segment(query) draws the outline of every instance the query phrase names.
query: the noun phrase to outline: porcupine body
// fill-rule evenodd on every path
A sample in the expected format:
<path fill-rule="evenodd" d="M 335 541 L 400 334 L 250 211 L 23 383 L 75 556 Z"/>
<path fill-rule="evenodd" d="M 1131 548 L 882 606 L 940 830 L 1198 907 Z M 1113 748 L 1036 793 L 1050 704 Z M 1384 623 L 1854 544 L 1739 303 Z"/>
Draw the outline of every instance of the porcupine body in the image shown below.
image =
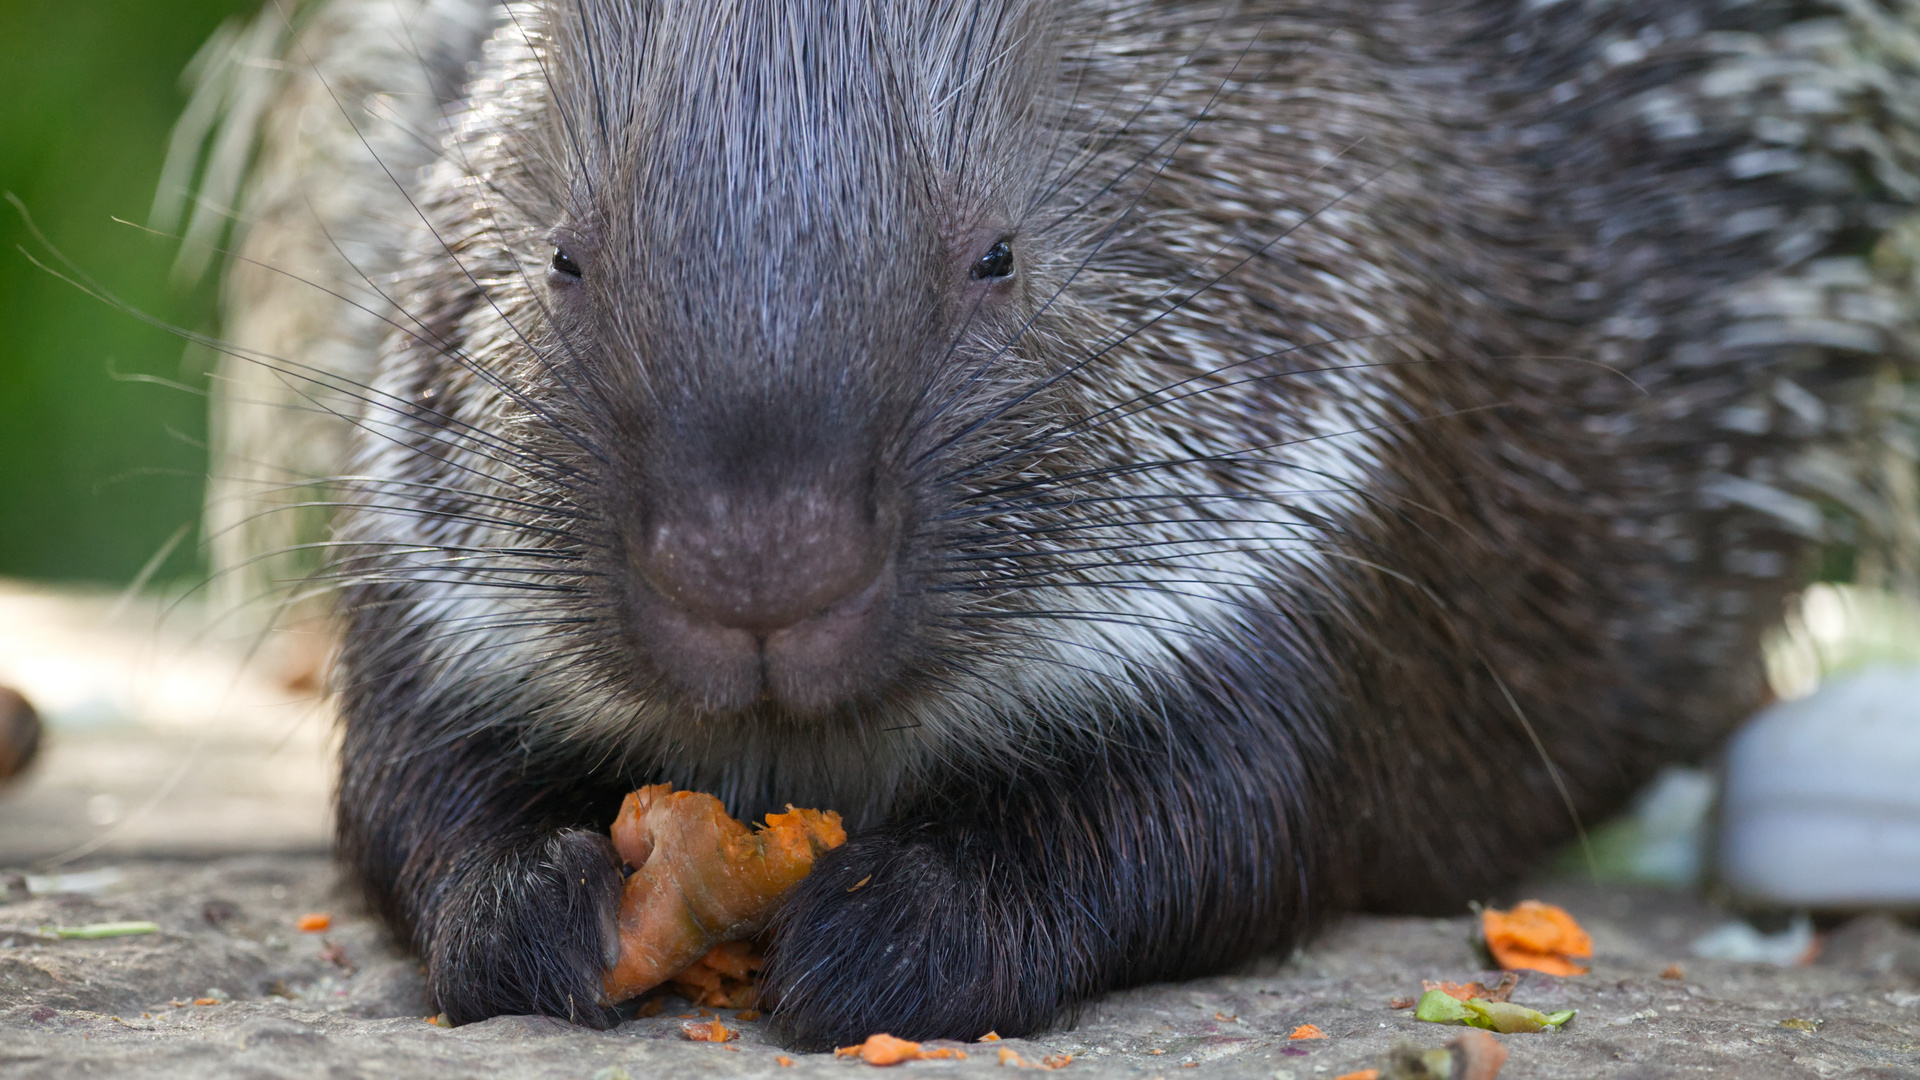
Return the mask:
<path fill-rule="evenodd" d="M 288 62 L 223 95 L 260 135 L 243 254 L 228 278 L 240 383 L 286 399 L 346 403 L 355 426 L 341 518 L 341 853 L 355 877 L 426 962 L 433 1002 L 457 1021 L 535 1011 L 596 1025 L 620 872 L 602 834 L 623 792 L 656 781 L 717 793 L 742 818 L 791 804 L 839 809 L 852 834 L 784 903 L 764 973 L 777 1031 L 793 1044 L 1036 1031 L 1108 988 L 1206 973 L 1289 943 L 1335 909 L 1447 910 L 1497 887 L 1670 761 L 1699 757 L 1761 698 L 1760 639 L 1823 546 L 1892 536 L 1912 494 L 1882 461 L 1915 342 L 1910 253 L 1920 226 L 1920 9 L 1907 2 L 1200 2 L 559 0 L 501 8 L 442 0 L 332 0 L 260 39 Z M 325 440 L 255 407 L 227 411 L 229 448 Z"/>

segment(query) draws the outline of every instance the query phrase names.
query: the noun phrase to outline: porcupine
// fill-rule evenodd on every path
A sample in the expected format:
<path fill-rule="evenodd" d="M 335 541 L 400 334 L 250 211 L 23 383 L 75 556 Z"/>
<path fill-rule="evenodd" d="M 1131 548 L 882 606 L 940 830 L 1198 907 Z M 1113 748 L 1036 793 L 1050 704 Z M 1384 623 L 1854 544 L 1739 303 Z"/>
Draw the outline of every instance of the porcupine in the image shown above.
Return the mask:
<path fill-rule="evenodd" d="M 1212 972 L 1294 942 L 1333 910 L 1444 911 L 1496 889 L 1670 761 L 1699 758 L 1764 695 L 1758 641 L 1824 550 L 1911 551 L 1900 389 L 1916 355 L 1913 253 L 1920 248 L 1920 6 L 1906 0 L 1413 0 L 1339 3 L 1086 0 L 555 0 L 498 7 L 475 0 L 331 0 L 224 37 L 209 57 L 172 176 L 226 110 L 201 205 L 238 202 L 245 231 L 227 283 L 230 388 L 219 431 L 241 482 L 275 479 L 351 436 L 329 580 L 341 583 L 339 852 L 395 931 L 424 957 L 432 1003 L 457 1022 L 528 1011 L 600 1026 L 619 870 L 603 832 L 624 791 L 655 781 L 716 793 L 743 819 L 790 803 L 839 809 L 852 834 L 782 904 L 762 974 L 776 1032 L 792 1045 L 1036 1031 L 1110 988 Z"/>

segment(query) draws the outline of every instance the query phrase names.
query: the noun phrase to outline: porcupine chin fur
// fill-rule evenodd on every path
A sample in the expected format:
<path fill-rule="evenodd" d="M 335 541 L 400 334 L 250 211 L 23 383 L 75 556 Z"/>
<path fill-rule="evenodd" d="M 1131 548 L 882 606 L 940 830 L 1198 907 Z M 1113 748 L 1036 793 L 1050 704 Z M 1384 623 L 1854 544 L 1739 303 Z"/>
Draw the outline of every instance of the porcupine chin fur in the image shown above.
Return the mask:
<path fill-rule="evenodd" d="M 1824 540 L 1884 534 L 1908 491 L 1875 470 L 1889 393 L 1913 362 L 1918 6 L 1758 0 L 1044 3 L 1037 0 L 565 0 L 500 9 L 452 0 L 333 0 L 258 38 L 282 56 L 264 111 L 227 107 L 261 132 L 242 254 L 333 248 L 352 291 L 303 293 L 300 326 L 277 324 L 290 279 L 236 262 L 228 285 L 237 375 L 290 402 L 325 391 L 356 408 L 335 577 L 346 631 L 337 680 L 345 724 L 338 841 L 353 875 L 426 962 L 433 1003 L 458 1022 L 523 1011 L 609 1024 L 599 997 L 620 873 L 603 833 L 624 791 L 655 781 L 716 793 L 743 819 L 792 803 L 843 812 L 852 836 L 788 897 L 775 923 L 764 983 L 777 1035 L 794 1046 L 1037 1031 L 1110 988 L 1215 971 L 1294 942 L 1333 910 L 1449 911 L 1498 887 L 1668 762 L 1703 754 L 1762 694 L 1757 643 Z M 267 459 L 300 423 L 229 405 L 225 444 Z M 353 151 L 301 158 L 294 128 Z M 366 56 L 413 56 L 410 75 Z"/>

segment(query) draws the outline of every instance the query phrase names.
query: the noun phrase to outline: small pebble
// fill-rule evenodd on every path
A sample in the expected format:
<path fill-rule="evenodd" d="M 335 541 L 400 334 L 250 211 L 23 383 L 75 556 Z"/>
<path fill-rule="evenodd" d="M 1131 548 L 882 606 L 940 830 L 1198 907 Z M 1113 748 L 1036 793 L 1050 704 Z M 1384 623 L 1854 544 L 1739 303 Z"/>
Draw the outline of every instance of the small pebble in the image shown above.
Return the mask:
<path fill-rule="evenodd" d="M 40 747 L 42 725 L 37 712 L 26 698 L 11 688 L 0 686 L 0 783 L 7 782 L 25 771 L 35 758 Z"/>

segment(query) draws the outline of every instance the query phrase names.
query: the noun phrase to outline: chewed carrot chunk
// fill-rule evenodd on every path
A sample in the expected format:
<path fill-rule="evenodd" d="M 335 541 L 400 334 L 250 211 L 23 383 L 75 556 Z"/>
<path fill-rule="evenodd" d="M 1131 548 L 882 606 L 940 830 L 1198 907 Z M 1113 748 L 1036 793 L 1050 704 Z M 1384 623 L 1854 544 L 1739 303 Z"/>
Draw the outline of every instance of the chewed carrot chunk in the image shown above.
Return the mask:
<path fill-rule="evenodd" d="M 784 814 L 771 814 L 756 832 L 729 816 L 713 795 L 676 791 L 664 784 L 647 787 L 628 795 L 611 830 L 615 849 L 635 871 L 625 882 L 618 918 L 621 946 L 618 960 L 603 978 L 609 999 L 623 1001 L 685 972 L 691 990 L 703 1004 L 743 1008 L 753 1003 L 727 983 L 749 980 L 758 959 L 747 949 L 715 951 L 715 946 L 748 938 L 763 928 L 776 900 L 810 871 L 816 857 L 847 839 L 837 813 L 791 808 Z M 704 957 L 709 972 L 688 971 Z"/>
<path fill-rule="evenodd" d="M 1567 912 L 1556 906 L 1530 900 L 1521 902 L 1509 911 L 1489 909 L 1482 912 L 1482 927 L 1489 951 L 1502 968 L 1535 970 L 1558 976 L 1586 974 L 1589 969 L 1574 962 L 1573 957 L 1592 957 L 1591 937 Z"/>
<path fill-rule="evenodd" d="M 670 979 L 669 984 L 673 991 L 698 1006 L 717 1008 L 750 1009 L 758 1000 L 753 978 L 763 965 L 764 958 L 750 941 L 735 941 L 718 944 Z M 749 1020 L 757 1017 L 742 1013 L 740 1018 Z"/>
<path fill-rule="evenodd" d="M 899 1039 L 884 1033 L 877 1033 L 858 1045 L 836 1048 L 835 1057 L 858 1057 L 867 1064 L 877 1066 L 888 1066 L 914 1060 L 963 1059 L 967 1056 L 965 1052 L 954 1048 L 925 1048 L 920 1043 Z"/>
<path fill-rule="evenodd" d="M 681 1027 L 684 1035 L 689 1040 L 721 1043 L 738 1038 L 738 1031 L 726 1027 L 718 1018 L 706 1021 L 696 1021 L 682 1022 Z"/>

